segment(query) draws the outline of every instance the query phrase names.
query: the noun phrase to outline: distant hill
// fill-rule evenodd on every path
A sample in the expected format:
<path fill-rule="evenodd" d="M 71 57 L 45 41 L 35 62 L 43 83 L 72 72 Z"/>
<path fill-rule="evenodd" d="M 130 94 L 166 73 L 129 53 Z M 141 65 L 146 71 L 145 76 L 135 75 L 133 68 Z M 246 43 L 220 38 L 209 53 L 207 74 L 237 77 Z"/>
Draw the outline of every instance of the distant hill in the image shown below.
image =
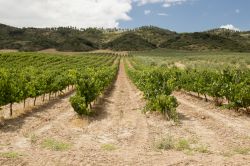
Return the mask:
<path fill-rule="evenodd" d="M 101 37 L 100 33 L 103 34 L 99 30 L 91 29 L 91 32 L 87 29 L 83 31 L 71 28 L 42 28 L 44 29 L 36 28 L 16 28 L 8 26 L 1 24 L 0 27 L 0 49 L 17 49 L 21 51 L 36 51 L 44 49 L 52 48 L 56 48 L 57 50 L 66 51 L 89 51 L 94 50 L 99 48 L 100 42 L 99 42 Z"/>
<path fill-rule="evenodd" d="M 157 46 L 159 46 L 159 45 L 167 40 L 174 38 L 178 35 L 176 32 L 169 31 L 169 30 L 156 27 L 152 26 L 144 26 L 139 28 L 138 28 L 133 31 L 135 31 L 134 33 L 140 36 L 144 39 L 152 43 Z"/>
<path fill-rule="evenodd" d="M 208 33 L 220 36 L 221 37 L 228 38 L 236 41 L 242 44 L 250 44 L 250 31 L 241 32 L 237 31 L 230 30 L 226 29 L 212 29 L 214 30 L 210 30 L 206 32 Z"/>
<path fill-rule="evenodd" d="M 239 32 L 223 29 L 215 29 L 203 32 L 187 33 L 177 33 L 169 30 L 151 26 L 145 26 L 134 29 L 99 29 L 95 28 L 79 29 L 72 27 L 46 28 L 18 28 L 2 24 L 0 24 L 0 49 L 17 49 L 21 51 L 36 51 L 50 48 L 54 48 L 60 51 L 90 51 L 100 49 L 106 49 L 128 51 L 146 50 L 158 48 L 165 48 L 189 50 L 220 50 L 243 51 L 250 51 L 250 32 Z"/>
<path fill-rule="evenodd" d="M 223 35 L 219 35 L 211 33 L 205 32 L 194 32 L 196 33 L 192 33 L 180 34 L 176 37 L 172 39 L 166 41 L 161 44 L 160 47 L 163 48 L 179 49 L 188 50 L 222 50 L 241 51 L 250 51 L 249 44 L 245 43 L 240 40 L 241 37 L 239 35 L 237 38 L 233 37 L 227 37 Z"/>
<path fill-rule="evenodd" d="M 105 44 L 104 43 L 104 48 L 110 49 L 118 51 L 126 51 L 128 50 L 133 51 L 137 51 L 148 50 L 157 48 L 156 45 L 155 45 L 144 39 L 140 36 L 134 33 L 130 32 L 128 33 L 122 34 L 121 36 Z"/>

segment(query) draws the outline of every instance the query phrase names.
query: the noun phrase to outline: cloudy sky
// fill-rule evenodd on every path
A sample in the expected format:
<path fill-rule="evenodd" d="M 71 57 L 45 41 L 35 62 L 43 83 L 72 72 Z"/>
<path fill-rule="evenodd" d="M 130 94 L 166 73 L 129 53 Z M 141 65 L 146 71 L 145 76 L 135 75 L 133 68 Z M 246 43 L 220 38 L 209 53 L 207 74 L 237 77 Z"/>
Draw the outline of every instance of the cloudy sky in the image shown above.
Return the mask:
<path fill-rule="evenodd" d="M 0 0 L 0 23 L 6 24 L 19 27 L 49 27 L 66 26 L 87 27 L 100 27 L 109 28 L 113 27 L 128 28 L 132 28 L 144 25 L 153 25 L 173 30 L 179 32 L 190 32 L 208 30 L 208 29 L 222 27 L 237 30 L 250 30 L 250 0 L 69 0 Z"/>

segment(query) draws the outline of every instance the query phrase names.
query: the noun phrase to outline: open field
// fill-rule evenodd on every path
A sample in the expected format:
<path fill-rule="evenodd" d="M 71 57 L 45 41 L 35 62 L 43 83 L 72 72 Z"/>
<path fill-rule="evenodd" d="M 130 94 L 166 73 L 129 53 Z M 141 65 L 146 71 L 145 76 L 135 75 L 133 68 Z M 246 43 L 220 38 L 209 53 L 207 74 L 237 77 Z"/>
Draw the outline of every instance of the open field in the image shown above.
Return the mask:
<path fill-rule="evenodd" d="M 2 106 L 1 115 L 5 118 L 0 120 L 0 165 L 124 165 L 235 165 L 245 166 L 250 165 L 250 118 L 246 108 L 240 107 L 238 111 L 231 107 L 227 107 L 229 103 L 225 103 L 221 106 L 215 106 L 214 97 L 207 95 L 208 101 L 206 101 L 202 93 L 199 98 L 197 92 L 190 90 L 189 94 L 185 88 L 187 84 L 177 82 L 182 79 L 183 70 L 194 69 L 203 71 L 207 69 L 217 71 L 231 67 L 241 71 L 243 76 L 248 75 L 238 83 L 249 89 L 248 83 L 249 63 L 249 54 L 243 53 L 218 52 L 214 53 L 157 50 L 150 52 L 133 52 L 124 57 L 107 53 L 75 54 L 71 56 L 45 53 L 0 53 L 1 71 L 11 71 L 15 68 L 25 69 L 30 67 L 36 76 L 31 75 L 36 81 L 44 72 L 51 73 L 58 71 L 53 77 L 75 79 L 73 82 L 66 82 L 61 88 L 50 91 L 43 91 L 37 95 L 19 95 L 19 100 L 13 104 L 13 117 L 8 116 L 10 104 L 0 98 Z M 84 96 L 86 101 L 89 94 L 96 94 L 89 104 L 84 105 L 91 114 L 79 116 L 74 110 L 71 99 L 73 95 L 82 95 L 81 89 L 92 92 Z M 178 103 L 175 107 L 170 107 L 175 101 L 152 106 L 152 101 L 157 103 L 162 96 L 166 99 L 176 99 Z M 176 73 L 180 72 L 181 76 L 168 78 L 173 66 Z M 86 83 L 94 78 L 90 88 L 84 88 L 82 82 Z M 247 98 L 241 98 L 244 103 L 249 104 L 248 94 L 241 94 Z M 68 70 L 78 73 L 75 77 L 68 77 Z M 58 88 L 65 79 L 60 79 L 53 84 Z M 23 99 L 27 99 L 27 111 L 23 111 Z M 10 72 L 0 72 L 0 84 L 4 75 Z M 20 89 L 21 94 L 25 91 L 20 85 L 12 84 Z M 173 114 L 169 114 L 169 110 L 173 111 L 177 118 L 171 118 Z M 33 106 L 34 97 L 38 97 L 36 106 Z M 152 109 L 146 113 L 147 106 Z M 167 109 L 160 109 L 163 104 Z M 53 94 L 49 100 L 49 92 Z M 43 102 L 43 94 L 45 94 L 45 102 Z M 113 76 L 105 82 L 108 76 Z M 24 77 L 14 77 L 18 80 Z M 7 94 L 1 90 L 0 94 Z"/>
<path fill-rule="evenodd" d="M 155 50 L 144 52 L 135 52 L 136 57 L 144 63 L 148 65 L 169 66 L 185 67 L 190 68 L 220 68 L 220 69 L 228 67 L 242 68 L 242 69 L 246 68 L 250 68 L 250 53 L 229 52 L 227 51 L 216 51 L 218 52 L 212 51 L 199 52 L 191 51 L 181 51 L 161 49 L 157 49 L 159 50 Z"/>

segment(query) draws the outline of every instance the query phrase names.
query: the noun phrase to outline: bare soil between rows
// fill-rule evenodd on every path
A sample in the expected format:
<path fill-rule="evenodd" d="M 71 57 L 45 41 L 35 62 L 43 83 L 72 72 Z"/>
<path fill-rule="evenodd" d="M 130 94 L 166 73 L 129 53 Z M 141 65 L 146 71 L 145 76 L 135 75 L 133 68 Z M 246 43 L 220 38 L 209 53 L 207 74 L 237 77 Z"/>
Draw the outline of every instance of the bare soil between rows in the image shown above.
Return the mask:
<path fill-rule="evenodd" d="M 142 94 L 132 83 L 126 75 L 124 65 L 124 60 L 122 60 L 120 66 L 117 79 L 112 88 L 94 107 L 97 114 L 93 117 L 78 118 L 71 106 L 69 102 L 70 95 L 64 97 L 56 100 L 40 110 L 21 118 L 7 122 L 4 126 L 0 128 L 0 165 L 30 165 L 28 166 L 47 165 L 51 166 L 58 165 L 74 166 L 78 165 L 193 165 L 250 165 L 250 155 L 248 149 L 250 146 L 250 118 L 245 116 L 237 116 L 225 113 L 211 104 L 206 102 L 179 92 L 174 93 L 180 104 L 178 110 L 180 117 L 180 123 L 176 124 L 170 121 L 166 121 L 160 114 L 143 114 L 142 111 L 145 105 Z M 53 139 L 68 145 L 68 148 L 55 150 L 44 147 L 44 142 L 49 139 Z M 162 150 L 157 148 L 164 138 L 170 138 L 179 148 L 172 148 L 168 150 Z M 181 147 L 181 142 L 185 142 L 189 145 Z"/>

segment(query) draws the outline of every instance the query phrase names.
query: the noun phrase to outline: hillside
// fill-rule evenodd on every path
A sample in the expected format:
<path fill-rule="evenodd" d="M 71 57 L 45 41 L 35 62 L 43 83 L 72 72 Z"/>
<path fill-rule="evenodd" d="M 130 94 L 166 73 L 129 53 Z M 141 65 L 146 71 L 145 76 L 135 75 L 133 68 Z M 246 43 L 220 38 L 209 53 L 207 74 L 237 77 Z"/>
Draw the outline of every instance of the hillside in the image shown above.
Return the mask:
<path fill-rule="evenodd" d="M 60 51 L 90 51 L 100 49 L 123 50 L 129 51 L 146 50 L 158 48 L 185 49 L 183 50 L 220 50 L 243 51 L 250 51 L 250 32 L 237 32 L 224 29 L 215 29 L 203 32 L 187 33 L 178 33 L 164 29 L 152 26 L 144 26 L 139 28 L 126 30 L 116 29 L 99 29 L 95 28 L 81 29 L 77 29 L 73 27 L 45 28 L 18 28 L 0 24 L 0 49 L 16 49 L 22 51 L 36 51 L 50 48 L 54 48 Z"/>
<path fill-rule="evenodd" d="M 149 41 L 157 46 L 159 46 L 159 45 L 167 40 L 174 38 L 178 35 L 176 32 L 170 31 L 169 30 L 156 27 L 150 26 L 144 26 L 137 29 L 135 29 L 135 33 L 145 39 Z"/>
<path fill-rule="evenodd" d="M 221 50 L 242 51 L 249 51 L 249 44 L 245 43 L 240 40 L 241 37 L 239 36 L 236 38 L 222 36 L 205 32 L 195 32 L 197 33 L 192 33 L 180 34 L 176 37 L 172 39 L 166 41 L 161 44 L 160 47 L 163 48 L 181 49 L 186 50 Z"/>
<path fill-rule="evenodd" d="M 216 35 L 223 37 L 233 39 L 231 40 L 235 40 L 243 44 L 246 43 L 250 44 L 250 31 L 240 32 L 230 30 L 226 29 L 215 29 L 207 31 L 208 33 Z"/>
<path fill-rule="evenodd" d="M 84 31 L 77 30 L 73 28 L 46 28 L 42 29 L 34 28 L 21 28 L 23 29 L 8 26 L 4 25 L 0 25 L 0 49 L 17 49 L 23 51 L 36 51 L 49 48 L 55 48 L 61 51 L 89 51 L 94 50 L 99 48 L 99 43 L 101 35 L 100 35 L 98 30 L 92 29 L 91 30 L 87 29 Z M 98 34 L 95 37 L 94 34 Z"/>
<path fill-rule="evenodd" d="M 104 48 L 110 49 L 118 51 L 128 51 L 126 50 L 135 51 L 148 50 L 158 48 L 152 43 L 151 43 L 145 39 L 144 39 L 138 35 L 134 33 L 126 33 L 115 39 L 109 42 L 104 45 Z"/>

